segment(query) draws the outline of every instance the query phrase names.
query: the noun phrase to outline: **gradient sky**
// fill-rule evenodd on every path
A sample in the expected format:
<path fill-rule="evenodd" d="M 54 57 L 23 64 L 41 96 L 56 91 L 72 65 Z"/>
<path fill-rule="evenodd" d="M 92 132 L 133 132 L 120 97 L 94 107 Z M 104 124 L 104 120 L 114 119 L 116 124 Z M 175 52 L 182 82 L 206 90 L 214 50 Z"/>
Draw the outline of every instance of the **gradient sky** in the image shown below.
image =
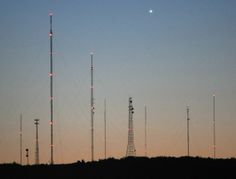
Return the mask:
<path fill-rule="evenodd" d="M 96 0 L 0 0 L 0 7 L 0 163 L 19 161 L 19 117 L 23 113 L 23 149 L 30 148 L 30 162 L 34 164 L 35 144 L 35 126 L 33 120 L 38 117 L 40 121 L 39 129 L 40 163 L 48 163 L 50 159 L 49 90 L 49 15 L 49 11 L 53 12 L 55 87 L 55 120 L 54 118 L 55 163 L 68 163 L 83 159 L 87 161 L 91 159 L 90 152 L 90 52 L 94 51 L 95 117 L 95 160 L 104 158 L 103 121 L 103 105 L 105 97 L 107 102 L 107 156 L 118 158 L 125 156 L 127 144 L 128 122 L 128 97 L 132 95 L 135 110 L 134 117 L 135 146 L 139 157 L 144 155 L 144 105 L 148 110 L 148 156 L 182 156 L 187 154 L 186 139 L 186 105 L 190 106 L 190 155 L 194 156 L 213 157 L 212 114 L 212 94 L 216 95 L 216 148 L 217 157 L 227 158 L 236 156 L 236 25 L 236 0 Z M 154 10 L 152 14 L 148 13 L 150 9 Z"/>

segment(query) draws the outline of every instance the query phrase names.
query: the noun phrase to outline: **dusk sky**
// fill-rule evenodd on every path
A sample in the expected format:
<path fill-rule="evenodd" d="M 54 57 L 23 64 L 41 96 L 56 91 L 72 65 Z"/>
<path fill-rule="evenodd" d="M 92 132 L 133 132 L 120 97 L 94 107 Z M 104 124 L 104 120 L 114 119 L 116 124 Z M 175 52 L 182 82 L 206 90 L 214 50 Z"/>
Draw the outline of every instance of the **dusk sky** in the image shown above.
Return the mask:
<path fill-rule="evenodd" d="M 121 158 L 125 156 L 128 138 L 128 98 L 133 96 L 134 116 L 134 137 L 137 156 L 144 156 L 144 106 L 147 105 L 147 142 L 148 148 L 147 152 L 149 157 L 162 156 L 182 156 L 187 155 L 186 128 L 187 124 L 186 115 L 186 105 L 190 108 L 190 156 L 213 157 L 213 93 L 216 97 L 216 154 L 218 158 L 225 158 L 236 157 L 236 9 L 236 0 L 231 0 L 53 0 L 0 0 L 0 163 L 19 162 L 19 138 L 20 114 L 23 114 L 23 163 L 26 164 L 25 149 L 29 148 L 31 165 L 35 160 L 35 130 L 34 119 L 39 118 L 39 139 L 40 163 L 48 163 L 50 159 L 50 140 L 49 65 L 49 12 L 53 12 L 54 52 L 54 125 L 55 163 L 68 163 L 83 160 L 90 161 L 90 52 L 94 52 L 95 144 L 95 160 L 104 159 L 104 133 L 103 104 L 106 97 L 107 109 L 107 157 Z"/>

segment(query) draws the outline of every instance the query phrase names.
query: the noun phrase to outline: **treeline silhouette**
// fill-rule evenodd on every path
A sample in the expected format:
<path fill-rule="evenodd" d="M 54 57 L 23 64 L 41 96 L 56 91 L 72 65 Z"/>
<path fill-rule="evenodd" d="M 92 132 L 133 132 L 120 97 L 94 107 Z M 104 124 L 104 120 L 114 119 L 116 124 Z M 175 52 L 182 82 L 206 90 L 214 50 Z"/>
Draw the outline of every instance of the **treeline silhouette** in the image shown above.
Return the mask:
<path fill-rule="evenodd" d="M 194 157 L 157 157 L 153 158 L 139 157 L 126 157 L 128 158 L 116 159 L 112 158 L 91 162 L 78 161 L 78 162 L 71 164 L 67 164 L 45 165 L 46 164 L 23 166 L 15 163 L 11 164 L 0 164 L 0 179 L 6 179 L 20 178 L 29 179 L 56 179 L 63 178 L 68 179 L 72 178 L 81 179 L 135 179 L 140 178 L 144 179 L 165 178 L 180 178 L 185 179 L 192 178 L 196 179 L 201 178 L 236 178 L 236 158 L 226 159 L 217 159 Z"/>

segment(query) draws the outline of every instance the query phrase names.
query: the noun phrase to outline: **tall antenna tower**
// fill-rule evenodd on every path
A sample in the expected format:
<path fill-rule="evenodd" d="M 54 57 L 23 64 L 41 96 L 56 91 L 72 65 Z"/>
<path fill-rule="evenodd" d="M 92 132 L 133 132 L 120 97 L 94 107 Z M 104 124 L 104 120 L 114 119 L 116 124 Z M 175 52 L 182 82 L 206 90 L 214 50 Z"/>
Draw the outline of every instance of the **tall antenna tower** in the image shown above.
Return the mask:
<path fill-rule="evenodd" d="M 145 155 L 147 158 L 147 108 L 145 105 Z"/>
<path fill-rule="evenodd" d="M 189 113 L 189 106 L 187 106 L 187 156 L 189 156 L 189 120 L 190 122 Z"/>
<path fill-rule="evenodd" d="M 94 103 L 93 88 L 93 69 L 94 71 L 93 67 L 94 69 L 93 64 L 93 54 L 91 51 L 90 55 L 91 59 L 91 160 L 94 161 Z"/>
<path fill-rule="evenodd" d="M 104 101 L 104 158 L 106 159 L 107 146 L 106 143 L 106 98 Z"/>
<path fill-rule="evenodd" d="M 20 163 L 22 166 L 22 114 L 20 114 Z"/>
<path fill-rule="evenodd" d="M 36 141 L 35 156 L 35 164 L 38 165 L 39 165 L 39 146 L 38 135 L 38 131 L 39 119 L 35 119 L 34 121 L 36 122 L 34 123 L 36 126 Z"/>
<path fill-rule="evenodd" d="M 132 102 L 132 98 L 130 96 L 129 99 L 129 104 L 128 108 L 129 112 L 128 127 L 128 143 L 126 153 L 126 157 L 131 156 L 136 156 L 136 152 L 134 142 L 134 138 L 133 123 L 133 116 L 134 110 Z"/>
<path fill-rule="evenodd" d="M 49 72 L 50 80 L 50 122 L 51 130 L 50 128 L 51 136 L 51 146 L 50 144 L 51 152 L 51 157 L 50 164 L 54 164 L 53 155 L 53 146 L 54 148 L 53 143 L 53 39 L 52 22 L 52 18 L 53 14 L 51 12 L 49 13 L 50 19 L 50 31 L 49 35 L 50 39 L 50 74 Z"/>
<path fill-rule="evenodd" d="M 213 144 L 214 156 L 213 154 L 215 160 L 216 157 L 216 142 L 215 127 L 215 96 L 213 93 Z"/>

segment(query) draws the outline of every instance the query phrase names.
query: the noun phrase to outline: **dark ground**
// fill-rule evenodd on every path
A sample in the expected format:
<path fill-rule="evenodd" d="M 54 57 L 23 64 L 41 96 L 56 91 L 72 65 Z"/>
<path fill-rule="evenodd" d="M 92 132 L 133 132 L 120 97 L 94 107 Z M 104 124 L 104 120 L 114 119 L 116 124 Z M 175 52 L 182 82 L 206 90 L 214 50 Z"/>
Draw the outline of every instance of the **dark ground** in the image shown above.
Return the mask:
<path fill-rule="evenodd" d="M 68 179 L 72 178 L 81 179 L 134 179 L 139 178 L 143 179 L 170 178 L 179 178 L 183 179 L 188 178 L 215 178 L 236 179 L 236 159 L 216 159 L 193 157 L 181 157 L 177 158 L 173 157 L 158 157 L 154 158 L 136 157 L 127 157 L 129 158 L 117 159 L 109 158 L 111 159 L 103 160 L 92 162 L 84 162 L 79 161 L 76 163 L 71 164 L 49 165 L 39 165 L 23 166 L 16 164 L 0 164 L 0 179 L 12 178 L 37 179 L 56 179 L 63 178 Z"/>

